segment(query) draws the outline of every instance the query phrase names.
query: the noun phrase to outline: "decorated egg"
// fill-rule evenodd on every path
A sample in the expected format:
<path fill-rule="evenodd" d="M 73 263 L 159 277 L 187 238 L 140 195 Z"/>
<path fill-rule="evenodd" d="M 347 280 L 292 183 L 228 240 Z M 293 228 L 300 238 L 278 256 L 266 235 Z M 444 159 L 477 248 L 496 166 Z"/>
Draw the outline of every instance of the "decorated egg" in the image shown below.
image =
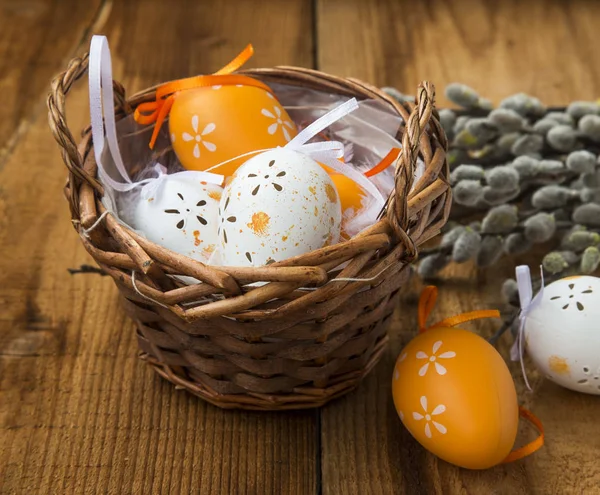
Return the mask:
<path fill-rule="evenodd" d="M 344 215 L 354 216 L 361 208 L 366 194 L 359 184 L 350 178 L 342 174 L 331 174 L 330 176 L 337 189 L 340 198 L 342 211 Z"/>
<path fill-rule="evenodd" d="M 297 133 L 295 125 L 273 94 L 262 88 L 246 85 L 215 85 L 215 86 L 182 91 L 176 94 L 169 118 L 169 130 L 173 148 L 182 165 L 187 169 L 204 171 L 215 165 L 252 151 L 273 148 L 287 144 Z M 215 173 L 230 176 L 249 156 L 245 156 L 214 169 Z"/>
<path fill-rule="evenodd" d="M 403 350 L 398 358 L 393 372 L 392 389 L 395 407 L 403 423 L 415 439 L 427 449 L 442 459 L 459 466 L 472 469 L 482 469 L 491 467 L 503 461 L 511 451 L 516 438 L 519 414 L 515 386 L 505 362 L 493 346 L 476 334 L 456 328 L 434 327 L 415 337 Z"/>
<path fill-rule="evenodd" d="M 539 370 L 549 379 L 569 389 L 586 393 L 600 395 L 600 278 L 588 276 L 566 277 L 545 287 L 539 304 L 534 304 L 526 316 L 524 332 L 527 351 Z"/>
<path fill-rule="evenodd" d="M 281 148 L 257 155 L 246 162 L 239 168 L 224 190 L 220 205 L 220 222 L 219 227 L 220 255 L 224 264 L 234 266 L 261 266 L 311 251 L 338 242 L 340 232 L 341 212 L 340 200 L 335 187 L 325 170 L 310 157 L 292 150 Z"/>
<path fill-rule="evenodd" d="M 147 198 L 140 197 L 134 210 L 132 222 L 134 228 L 142 232 L 147 239 L 171 250 L 206 263 L 217 246 L 218 240 L 217 232 L 218 226 L 218 208 L 223 189 L 217 185 L 177 176 L 180 174 L 173 174 L 159 179 L 161 182 Z"/>

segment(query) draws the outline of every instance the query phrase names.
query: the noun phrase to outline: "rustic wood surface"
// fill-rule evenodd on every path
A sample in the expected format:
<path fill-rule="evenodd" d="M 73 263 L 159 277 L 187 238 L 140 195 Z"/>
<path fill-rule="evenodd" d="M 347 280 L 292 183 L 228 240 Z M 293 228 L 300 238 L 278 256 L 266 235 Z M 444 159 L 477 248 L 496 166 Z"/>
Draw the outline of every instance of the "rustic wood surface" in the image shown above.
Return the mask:
<path fill-rule="evenodd" d="M 600 493 L 600 405 L 599 398 L 572 393 L 540 379 L 532 372 L 535 393 L 524 392 L 517 367 L 512 366 L 522 402 L 542 418 L 548 431 L 546 448 L 524 461 L 480 473 L 458 469 L 425 452 L 402 427 L 390 401 L 390 374 L 395 357 L 416 327 L 415 300 L 421 285 L 415 281 L 406 291 L 393 325 L 391 345 L 384 359 L 359 390 L 319 411 L 272 413 L 223 412 L 171 387 L 137 359 L 133 324 L 124 316 L 112 280 L 81 268 L 91 264 L 68 220 L 67 206 L 60 196 L 66 172 L 48 129 L 44 103 L 50 77 L 64 68 L 72 56 L 86 51 L 91 33 L 107 34 L 111 45 L 115 75 L 131 93 L 160 81 L 214 70 L 250 41 L 257 51 L 249 66 L 300 65 L 414 92 L 419 80 L 428 79 L 438 86 L 440 106 L 448 105 L 441 92 L 448 82 L 465 81 L 496 102 L 513 92 L 527 91 L 548 103 L 564 104 L 574 99 L 596 99 L 600 94 L 600 54 L 595 45 L 600 3 L 586 0 L 556 1 L 430 0 L 426 2 L 361 0 L 212 0 L 203 2 L 122 0 L 0 0 L 0 85 L 4 98 L 0 122 L 0 494 L 66 493 L 273 493 L 278 494 L 457 493 Z M 465 310 L 496 306 L 500 281 L 512 273 L 514 260 L 479 274 L 469 265 L 444 270 L 437 316 L 447 316 Z M 82 82 L 69 98 L 70 128 L 81 130 L 88 120 L 86 86 Z M 475 327 L 486 336 L 497 327 L 487 321 Z M 510 340 L 507 335 L 497 346 L 506 357 Z M 534 433 L 524 426 L 518 441 L 528 441 Z"/>

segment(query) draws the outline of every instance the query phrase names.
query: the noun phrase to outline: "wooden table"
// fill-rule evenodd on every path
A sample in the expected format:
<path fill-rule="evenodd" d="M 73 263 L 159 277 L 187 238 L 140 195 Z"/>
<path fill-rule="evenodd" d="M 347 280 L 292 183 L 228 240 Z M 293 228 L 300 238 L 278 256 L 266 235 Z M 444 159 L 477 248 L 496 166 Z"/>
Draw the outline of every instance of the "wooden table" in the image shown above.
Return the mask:
<path fill-rule="evenodd" d="M 70 224 L 66 202 L 61 197 L 66 173 L 47 125 L 45 99 L 51 77 L 66 66 L 68 59 L 87 50 L 91 33 L 105 33 L 110 40 L 116 77 L 132 92 L 162 81 L 215 70 L 251 41 L 257 50 L 249 66 L 300 65 L 390 86 L 412 94 L 420 80 L 429 79 L 437 85 L 439 106 L 448 105 L 442 89 L 453 80 L 470 84 L 495 102 L 517 91 L 526 91 L 551 104 L 565 104 L 574 99 L 595 99 L 600 93 L 600 51 L 597 47 L 600 2 L 544 0 L 511 1 L 243 0 L 149 1 L 135 0 L 0 0 L 0 87 L 3 96 L 0 129 L 0 492 L 8 494 L 62 493 L 273 493 L 278 494 L 457 493 L 600 493 L 600 398 L 571 393 L 531 374 L 535 392 L 525 393 L 517 367 L 511 364 L 522 402 L 542 418 L 548 434 L 545 448 L 526 460 L 482 472 L 462 471 L 425 452 L 401 425 L 391 402 L 390 379 L 394 358 L 415 329 L 418 281 L 407 287 L 391 331 L 391 344 L 383 360 L 358 391 L 322 409 L 278 414 L 221 411 L 175 389 L 137 359 L 133 325 L 122 311 L 112 279 L 92 273 L 77 273 L 81 265 L 92 264 Z M 505 260 L 501 268 L 477 273 L 472 266 L 452 267 L 443 272 L 438 317 L 499 304 L 499 282 L 512 273 L 514 260 Z M 69 99 L 70 128 L 81 129 L 88 123 L 86 83 L 78 84 Z M 472 327 L 488 336 L 497 327 L 488 322 Z M 534 437 L 530 427 L 521 428 L 519 443 Z M 505 335 L 498 347 L 506 357 L 511 338 Z"/>

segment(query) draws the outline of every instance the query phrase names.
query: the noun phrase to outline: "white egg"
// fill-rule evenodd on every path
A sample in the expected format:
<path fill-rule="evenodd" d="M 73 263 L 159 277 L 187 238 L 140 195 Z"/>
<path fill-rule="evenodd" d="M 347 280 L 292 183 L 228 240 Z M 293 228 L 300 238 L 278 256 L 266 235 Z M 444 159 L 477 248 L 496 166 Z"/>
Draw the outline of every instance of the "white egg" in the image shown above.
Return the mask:
<path fill-rule="evenodd" d="M 206 263 L 218 244 L 218 210 L 223 188 L 214 184 L 210 184 L 186 177 L 178 177 L 178 173 L 162 178 L 162 183 L 155 193 L 147 199 L 140 198 L 136 205 L 132 221 L 134 228 L 140 231 L 148 239 L 171 250 Z"/>
<path fill-rule="evenodd" d="M 540 371 L 549 379 L 569 389 L 586 393 L 600 395 L 600 278 L 584 276 L 561 279 L 545 287 L 541 301 L 531 310 L 526 319 L 524 331 L 527 351 Z"/>
<path fill-rule="evenodd" d="M 282 148 L 278 148 L 253 157 L 238 169 L 225 189 L 221 200 L 219 234 L 221 259 L 224 265 L 235 266 L 262 266 L 308 252 L 338 242 L 340 233 L 341 209 L 339 197 L 334 185 L 325 170 L 315 161 L 306 155 Z"/>

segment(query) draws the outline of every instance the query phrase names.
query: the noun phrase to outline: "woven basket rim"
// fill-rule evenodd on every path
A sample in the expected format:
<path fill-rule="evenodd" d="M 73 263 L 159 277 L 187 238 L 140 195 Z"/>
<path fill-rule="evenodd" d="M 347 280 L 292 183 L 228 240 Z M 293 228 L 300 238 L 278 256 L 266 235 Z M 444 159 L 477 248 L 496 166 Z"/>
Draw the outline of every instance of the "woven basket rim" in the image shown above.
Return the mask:
<path fill-rule="evenodd" d="M 72 60 L 66 71 L 54 79 L 48 101 L 50 127 L 70 174 L 64 191 L 70 207 L 73 224 L 86 250 L 116 283 L 137 326 L 142 355 L 163 377 L 221 407 L 253 409 L 291 409 L 320 406 L 352 389 L 370 371 L 379 358 L 387 340 L 384 325 L 392 311 L 394 295 L 407 276 L 409 263 L 418 255 L 418 247 L 437 234 L 448 219 L 451 202 L 448 163 L 446 157 L 447 142 L 434 107 L 434 87 L 426 81 L 419 86 L 416 103 L 398 102 L 378 88 L 353 78 L 342 78 L 310 69 L 286 66 L 246 70 L 239 73 L 271 81 L 318 89 L 363 99 L 373 98 L 390 104 L 404 120 L 398 135 L 403 147 L 396 165 L 396 189 L 387 202 L 384 216 L 376 223 L 349 240 L 264 267 L 239 267 L 209 266 L 156 245 L 118 222 L 103 206 L 89 127 L 79 143 L 74 140 L 65 116 L 65 98 L 75 81 L 87 72 L 88 55 Z M 114 81 L 116 118 L 127 116 L 140 103 L 154 99 L 155 85 L 126 98 L 123 86 Z M 412 184 L 414 167 L 419 156 L 426 165 L 425 171 L 416 184 Z M 196 277 L 200 284 L 184 285 L 173 282 L 172 274 Z M 260 287 L 247 285 L 256 282 L 268 282 Z M 199 304 L 208 297 L 212 301 Z"/>

